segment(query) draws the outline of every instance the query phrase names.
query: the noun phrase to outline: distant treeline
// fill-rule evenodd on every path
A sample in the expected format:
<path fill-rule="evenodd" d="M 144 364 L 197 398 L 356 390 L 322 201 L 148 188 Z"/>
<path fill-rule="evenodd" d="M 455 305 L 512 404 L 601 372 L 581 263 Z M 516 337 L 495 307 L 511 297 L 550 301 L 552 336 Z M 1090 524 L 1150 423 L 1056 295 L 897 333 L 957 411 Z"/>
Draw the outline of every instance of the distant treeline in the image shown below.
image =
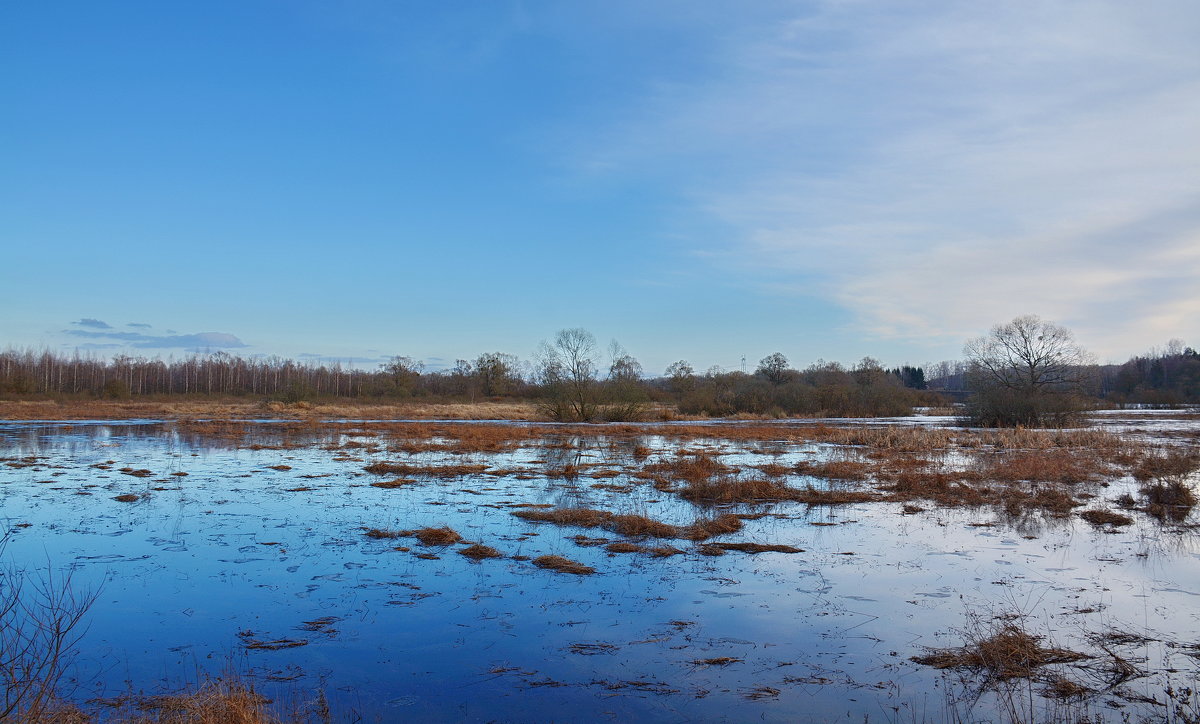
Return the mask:
<path fill-rule="evenodd" d="M 564 419 L 632 419 L 654 403 L 676 406 L 681 413 L 717 416 L 745 414 L 789 416 L 880 416 L 908 414 L 915 405 L 934 405 L 961 398 L 965 363 L 943 362 L 928 368 L 906 366 L 889 369 L 869 357 L 850 367 L 821 360 L 803 369 L 794 369 L 780 352 L 762 359 L 753 373 L 713 368 L 698 374 L 687 361 L 675 362 L 659 377 L 645 375 L 639 362 L 614 344 L 604 365 L 592 337 L 583 330 L 566 330 L 528 362 L 506 353 L 486 353 L 443 370 L 429 370 L 411 357 L 394 357 L 370 371 L 336 363 L 300 362 L 279 357 L 249 358 L 218 352 L 167 360 L 120 355 L 109 359 L 26 350 L 0 352 L 0 394 L 9 397 L 93 397 L 117 399 L 156 396 L 239 396 L 295 402 L 325 398 L 478 400 L 511 398 L 541 401 L 547 414 Z M 1174 342 L 1123 364 L 1095 368 L 1096 396 L 1115 403 L 1170 404 L 1200 403 L 1200 353 Z"/>
<path fill-rule="evenodd" d="M 121 355 L 108 359 L 40 352 L 10 350 L 0 354 L 0 395 L 87 395 L 106 398 L 177 395 L 222 396 L 258 396 L 294 401 L 325 397 L 411 397 L 415 396 L 518 395 L 527 393 L 527 386 L 515 367 L 516 358 L 509 355 L 481 355 L 476 366 L 464 363 L 448 372 L 425 373 L 419 363 L 401 356 L 375 370 L 363 370 L 335 363 L 300 362 L 278 357 L 248 359 L 222 352 L 195 355 L 171 361 Z"/>
<path fill-rule="evenodd" d="M 9 397 L 93 397 L 114 399 L 172 396 L 242 396 L 293 402 L 326 398 L 479 400 L 512 398 L 538 400 L 552 416 L 567 419 L 630 419 L 638 416 L 652 403 L 673 404 L 686 414 L 728 415 L 740 413 L 786 415 L 832 415 L 845 416 L 906 414 L 920 401 L 925 382 L 923 369 L 906 366 L 889 370 L 868 358 L 849 370 L 836 363 L 819 362 L 801 371 L 792 369 L 781 353 L 768 356 L 753 373 L 712 369 L 698 375 L 686 361 L 676 362 L 660 377 L 646 377 L 639 363 L 620 349 L 605 366 L 593 349 L 582 350 L 578 360 L 555 356 L 557 348 L 548 344 L 534 361 L 523 361 L 511 354 L 485 353 L 473 360 L 458 360 L 451 369 L 430 371 L 411 357 L 395 357 L 371 371 L 333 363 L 301 362 L 283 358 L 246 358 L 220 352 L 167 360 L 120 355 L 110 359 L 27 350 L 0 352 L 0 394 Z"/>
<path fill-rule="evenodd" d="M 1200 353 L 1178 341 L 1171 341 L 1163 350 L 1154 350 L 1146 355 L 1134 357 L 1122 365 L 1109 365 L 1102 368 L 1100 376 L 1101 395 L 1112 402 L 1163 405 L 1195 404 L 1200 403 Z"/>

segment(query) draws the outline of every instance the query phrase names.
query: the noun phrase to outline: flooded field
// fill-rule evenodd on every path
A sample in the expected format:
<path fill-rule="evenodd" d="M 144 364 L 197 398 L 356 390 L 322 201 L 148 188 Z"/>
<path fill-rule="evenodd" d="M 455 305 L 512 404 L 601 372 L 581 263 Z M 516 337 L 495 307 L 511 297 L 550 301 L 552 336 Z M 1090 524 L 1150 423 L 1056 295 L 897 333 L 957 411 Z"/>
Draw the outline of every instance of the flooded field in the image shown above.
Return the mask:
<path fill-rule="evenodd" d="M 0 423 L 0 518 L 9 534 L 4 556 L 9 567 L 70 577 L 72 590 L 96 592 L 68 692 L 76 702 L 176 689 L 233 670 L 275 701 L 319 713 L 326 704 L 337 721 L 994 721 L 1196 721 L 1200 641 L 1200 549 L 1193 510 L 1200 422 L 1194 415 L 1107 415 L 1096 427 L 1073 431 L 976 431 L 930 426 L 921 418 L 876 422 L 558 426 L 521 424 L 339 421 Z"/>

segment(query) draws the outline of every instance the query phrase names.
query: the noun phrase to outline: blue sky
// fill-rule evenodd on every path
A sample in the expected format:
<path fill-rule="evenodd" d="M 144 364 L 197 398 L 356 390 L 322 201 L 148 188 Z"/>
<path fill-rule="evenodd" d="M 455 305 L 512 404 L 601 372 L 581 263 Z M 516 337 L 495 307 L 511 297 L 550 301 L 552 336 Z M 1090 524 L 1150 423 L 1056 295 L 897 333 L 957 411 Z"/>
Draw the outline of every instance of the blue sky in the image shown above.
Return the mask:
<path fill-rule="evenodd" d="M 894 365 L 959 357 L 963 341 L 1019 314 L 1034 313 L 1067 326 L 1102 360 L 1119 361 L 1173 338 L 1200 343 L 1200 10 L 1192 0 L 982 3 L 960 2 L 394 2 L 375 1 L 47 2 L 0 7 L 0 248 L 0 344 L 167 356 L 193 349 L 370 360 L 400 353 L 433 362 L 503 350 L 526 358 L 559 328 L 580 326 L 621 343 L 654 374 L 676 359 L 730 368 L 780 350 L 799 367 L 821 358 L 852 362 L 868 354 Z"/>

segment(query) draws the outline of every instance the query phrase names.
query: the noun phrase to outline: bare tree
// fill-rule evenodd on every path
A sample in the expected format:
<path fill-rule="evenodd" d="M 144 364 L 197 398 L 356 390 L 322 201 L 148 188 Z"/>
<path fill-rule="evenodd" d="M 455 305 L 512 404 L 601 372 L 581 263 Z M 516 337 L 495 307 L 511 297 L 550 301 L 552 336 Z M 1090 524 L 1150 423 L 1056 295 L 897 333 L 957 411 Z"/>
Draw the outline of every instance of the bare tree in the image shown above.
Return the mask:
<path fill-rule="evenodd" d="M 971 340 L 964 346 L 964 352 L 975 374 L 981 376 L 991 384 L 1008 389 L 1029 392 L 1064 386 L 1080 386 L 1085 380 L 1083 367 L 1091 362 L 1090 355 L 1074 341 L 1073 334 L 1066 328 L 1041 319 L 1034 314 L 1016 317 L 1011 323 L 994 326 L 989 335 Z"/>
<path fill-rule="evenodd" d="M 407 356 L 392 356 L 389 361 L 382 366 L 382 371 L 390 376 L 394 392 L 402 396 L 409 396 L 413 394 L 418 380 L 424 371 L 424 363 Z"/>
<path fill-rule="evenodd" d="M 640 362 L 626 351 L 617 341 L 613 340 L 610 345 L 610 365 L 607 379 L 604 384 L 603 395 L 604 404 L 602 414 L 605 419 L 612 421 L 629 421 L 639 419 L 643 414 L 649 399 L 643 380 L 644 370 Z"/>
<path fill-rule="evenodd" d="M 1081 409 L 1079 394 L 1083 392 L 1089 379 L 1090 355 L 1076 343 L 1070 330 L 1033 315 L 1016 317 L 1011 323 L 995 325 L 989 335 L 968 341 L 963 350 L 968 362 L 968 383 L 973 393 L 973 415 L 980 424 L 1003 426 L 1062 422 Z"/>
<path fill-rule="evenodd" d="M 4 690 L 0 703 L 0 721 L 51 721 L 57 708 L 60 684 L 66 675 L 84 631 L 81 627 L 84 617 L 96 599 L 96 593 L 80 593 L 72 588 L 70 574 L 56 576 L 52 569 L 38 577 L 14 565 L 7 565 L 0 572 L 0 687 Z M 0 554 L 7 543 L 7 535 L 0 539 Z"/>
<path fill-rule="evenodd" d="M 756 373 L 765 378 L 774 385 L 780 385 L 787 381 L 790 375 L 789 363 L 786 357 L 780 352 L 776 352 L 760 360 Z"/>
<path fill-rule="evenodd" d="M 592 420 L 598 411 L 597 378 L 597 344 L 594 335 L 582 328 L 571 328 L 558 331 L 552 343 L 543 342 L 537 355 L 537 376 L 545 394 L 545 411 L 556 419 Z"/>
<path fill-rule="evenodd" d="M 665 375 L 670 378 L 672 390 L 677 394 L 682 394 L 691 391 L 695 386 L 696 382 L 695 375 L 695 371 L 691 364 L 684 360 L 680 360 L 671 364 L 666 370 Z"/>
<path fill-rule="evenodd" d="M 519 359 L 514 355 L 497 352 L 480 354 L 474 364 L 474 373 L 479 380 L 483 388 L 483 395 L 490 396 L 508 394 L 514 389 L 519 381 Z"/>

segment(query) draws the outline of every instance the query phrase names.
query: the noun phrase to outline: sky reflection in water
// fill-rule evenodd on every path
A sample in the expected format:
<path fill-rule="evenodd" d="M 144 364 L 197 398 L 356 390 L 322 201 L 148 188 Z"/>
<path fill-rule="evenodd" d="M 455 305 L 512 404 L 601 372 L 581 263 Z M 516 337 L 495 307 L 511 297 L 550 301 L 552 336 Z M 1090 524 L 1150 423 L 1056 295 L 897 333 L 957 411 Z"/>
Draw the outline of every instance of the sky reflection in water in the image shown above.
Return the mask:
<path fill-rule="evenodd" d="M 1160 699 L 1166 681 L 1195 683 L 1196 661 L 1180 644 L 1200 643 L 1200 561 L 1193 531 L 1165 531 L 1144 516 L 1118 534 L 1102 533 L 1077 520 L 977 527 L 998 520 L 990 511 L 937 509 L 906 516 L 892 503 L 809 509 L 793 503 L 737 509 L 775 514 L 751 522 L 728 540 L 782 543 L 806 549 L 800 554 L 702 556 L 686 541 L 667 541 L 686 553 L 663 559 L 576 545 L 576 534 L 620 540 L 615 534 L 527 522 L 511 516 L 515 502 L 641 513 L 674 524 L 688 524 L 702 511 L 644 483 L 625 493 L 590 486 L 629 478 L 561 480 L 481 475 L 379 490 L 363 466 L 401 455 L 325 448 L 355 438 L 320 428 L 285 450 L 270 424 L 256 435 L 262 450 L 204 437 L 167 423 L 0 424 L 0 457 L 39 456 L 34 466 L 0 466 L 0 502 L 7 527 L 18 526 L 5 554 L 22 566 L 73 570 L 75 586 L 99 590 L 78 670 L 84 696 L 166 688 L 233 665 L 274 695 L 304 698 L 323 688 L 335 712 L 361 714 L 368 720 L 802 720 L 941 717 L 952 679 L 907 660 L 930 646 L 955 646 L 967 611 L 1023 611 L 1031 629 L 1070 649 L 1095 651 L 1087 636 L 1113 628 L 1154 638 L 1123 651 L 1154 674 L 1124 687 Z M 633 466 L 632 441 L 571 438 L 572 448 L 526 447 L 498 454 L 421 453 L 405 459 L 480 463 L 492 468 L 542 468 L 580 461 Z M 547 571 L 511 558 L 471 562 L 450 548 L 424 548 L 412 538 L 377 540 L 364 536 L 365 528 L 409 529 L 442 524 L 511 556 L 562 555 L 597 568 L 598 575 L 581 577 Z M 831 446 L 701 441 L 730 453 L 724 463 L 791 463 L 845 454 Z M 682 447 L 677 441 L 649 436 L 636 441 L 657 453 Z M 247 650 L 253 641 L 303 641 L 293 649 Z M 1084 667 L 1071 674 L 1094 687 L 1102 675 Z M 1125 480 L 1097 492 L 1110 500 L 1131 484 Z M 726 667 L 693 663 L 719 656 L 741 660 Z M 148 495 L 134 504 L 113 501 L 122 492 Z M 144 479 L 117 472 L 123 467 L 153 471 Z M 1114 718 L 1105 695 L 1092 708 Z M 985 719 L 991 699 L 985 696 L 973 712 Z"/>

